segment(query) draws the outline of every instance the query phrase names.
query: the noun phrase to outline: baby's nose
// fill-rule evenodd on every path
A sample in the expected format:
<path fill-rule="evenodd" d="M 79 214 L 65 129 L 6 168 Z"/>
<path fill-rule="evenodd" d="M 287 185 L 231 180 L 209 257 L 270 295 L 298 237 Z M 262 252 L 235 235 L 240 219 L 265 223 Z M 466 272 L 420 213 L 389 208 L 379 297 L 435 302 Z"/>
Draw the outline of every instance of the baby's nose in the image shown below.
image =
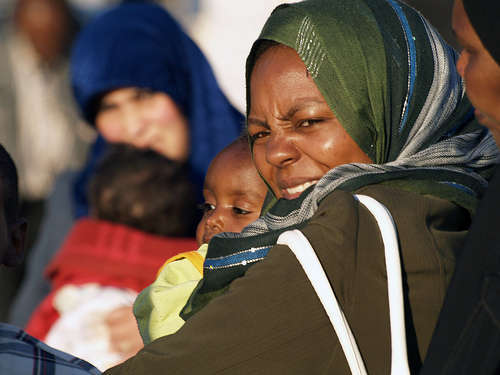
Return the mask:
<path fill-rule="evenodd" d="M 207 220 L 207 225 L 213 234 L 216 234 L 224 231 L 224 215 L 217 209 L 216 208 Z"/>

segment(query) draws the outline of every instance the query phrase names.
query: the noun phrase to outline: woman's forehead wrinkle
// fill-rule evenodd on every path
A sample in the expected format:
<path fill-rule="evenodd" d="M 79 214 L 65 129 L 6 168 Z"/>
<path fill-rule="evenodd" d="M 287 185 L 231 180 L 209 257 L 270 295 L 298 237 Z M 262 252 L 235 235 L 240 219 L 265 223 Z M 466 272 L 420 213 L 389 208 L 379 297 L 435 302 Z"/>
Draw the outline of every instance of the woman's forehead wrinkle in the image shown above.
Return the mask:
<path fill-rule="evenodd" d="M 247 122 L 248 125 L 256 125 L 261 126 L 267 128 L 269 128 L 269 126 L 267 122 L 266 121 L 251 117 L 248 117 Z"/>
<path fill-rule="evenodd" d="M 296 113 L 302 110 L 306 110 L 308 108 L 314 107 L 319 104 L 322 104 L 327 105 L 325 101 L 319 100 L 318 98 L 314 97 L 309 97 L 307 98 L 299 98 L 295 100 L 293 104 L 288 110 L 284 116 L 280 118 L 277 119 L 282 120 L 288 120 L 292 118 Z"/>

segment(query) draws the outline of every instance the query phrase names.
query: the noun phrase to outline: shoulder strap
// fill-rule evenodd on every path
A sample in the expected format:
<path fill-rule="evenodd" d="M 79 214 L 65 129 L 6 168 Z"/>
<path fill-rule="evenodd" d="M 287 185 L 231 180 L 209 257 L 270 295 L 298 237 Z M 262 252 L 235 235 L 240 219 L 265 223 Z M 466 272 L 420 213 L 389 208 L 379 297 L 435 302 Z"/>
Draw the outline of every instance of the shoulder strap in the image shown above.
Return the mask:
<path fill-rule="evenodd" d="M 407 358 L 403 292 L 398 240 L 395 224 L 390 213 L 386 207 L 373 198 L 362 195 L 355 195 L 355 198 L 369 210 L 375 218 L 380 229 L 384 247 L 387 272 L 389 305 L 391 330 L 391 374 L 398 375 L 410 374 Z M 362 357 L 346 318 L 337 300 L 324 270 L 314 250 L 305 236 L 298 229 L 282 233 L 278 239 L 277 243 L 287 245 L 298 259 L 327 313 L 337 335 L 352 373 L 362 375 L 367 373 Z"/>

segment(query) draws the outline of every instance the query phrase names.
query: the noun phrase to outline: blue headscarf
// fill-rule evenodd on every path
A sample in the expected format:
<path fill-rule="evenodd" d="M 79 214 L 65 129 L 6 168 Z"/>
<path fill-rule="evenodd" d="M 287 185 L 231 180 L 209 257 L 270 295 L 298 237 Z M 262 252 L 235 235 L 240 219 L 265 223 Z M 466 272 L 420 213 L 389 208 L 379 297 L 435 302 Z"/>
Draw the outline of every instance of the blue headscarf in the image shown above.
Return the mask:
<path fill-rule="evenodd" d="M 217 153 L 240 134 L 245 119 L 228 101 L 219 87 L 208 63 L 200 50 L 172 17 L 161 7 L 151 3 L 125 3 L 104 12 L 84 28 L 76 40 L 71 59 L 71 75 L 74 94 L 83 116 L 90 124 L 94 124 L 96 113 L 96 104 L 103 94 L 111 90 L 123 87 L 137 87 L 165 93 L 174 100 L 188 120 L 190 129 L 190 145 L 191 153 L 188 160 L 195 183 L 201 188 L 206 171 L 210 162 Z M 85 193 L 86 183 L 94 168 L 96 163 L 107 147 L 106 142 L 99 138 L 92 150 L 88 164 L 78 180 L 75 189 L 77 204 L 77 217 L 85 215 L 87 211 Z"/>

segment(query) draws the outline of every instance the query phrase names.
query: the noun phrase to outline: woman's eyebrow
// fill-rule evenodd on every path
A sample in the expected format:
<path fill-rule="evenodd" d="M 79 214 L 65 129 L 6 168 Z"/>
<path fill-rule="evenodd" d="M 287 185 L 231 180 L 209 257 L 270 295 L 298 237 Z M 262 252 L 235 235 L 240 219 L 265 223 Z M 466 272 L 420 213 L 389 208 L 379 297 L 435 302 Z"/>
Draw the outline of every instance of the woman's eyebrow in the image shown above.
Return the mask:
<path fill-rule="evenodd" d="M 313 105 L 322 104 L 326 104 L 326 102 L 318 99 L 319 98 L 314 97 L 312 98 L 303 98 L 297 99 L 295 104 L 288 110 L 286 114 L 282 119 L 285 120 L 289 119 L 295 115 L 298 111 L 305 109 Z"/>
<path fill-rule="evenodd" d="M 269 128 L 269 126 L 267 122 L 262 120 L 257 119 L 252 117 L 248 117 L 247 120 L 247 125 L 256 125 L 261 126 L 267 128 Z"/>
<path fill-rule="evenodd" d="M 318 97 L 306 97 L 300 98 L 295 100 L 295 102 L 285 115 L 278 118 L 279 120 L 286 121 L 293 117 L 298 111 L 306 109 L 311 106 L 320 104 L 321 105 L 327 105 L 326 101 L 316 98 Z M 250 124 L 262 126 L 266 128 L 270 128 L 266 121 L 261 120 L 251 117 L 247 117 L 247 124 L 250 125 Z"/>

